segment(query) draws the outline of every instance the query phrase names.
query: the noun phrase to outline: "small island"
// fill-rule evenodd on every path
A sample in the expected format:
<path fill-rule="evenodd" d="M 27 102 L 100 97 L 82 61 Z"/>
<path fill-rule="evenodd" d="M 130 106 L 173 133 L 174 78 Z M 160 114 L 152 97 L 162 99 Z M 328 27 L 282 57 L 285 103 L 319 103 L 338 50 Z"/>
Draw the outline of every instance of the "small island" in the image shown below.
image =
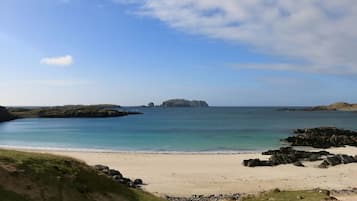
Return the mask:
<path fill-rule="evenodd" d="M 179 99 L 169 99 L 171 100 L 164 101 L 161 106 L 162 107 L 194 107 L 198 108 L 205 107 L 209 107 L 209 104 L 208 106 L 207 102 L 200 100 L 193 100 Z"/>
<path fill-rule="evenodd" d="M 102 104 L 100 105 L 68 105 L 64 106 L 44 107 L 12 107 L 10 108 L 0 107 L 0 122 L 8 121 L 20 118 L 94 118 L 115 117 L 126 116 L 128 115 L 143 114 L 139 112 L 133 112 L 129 111 L 119 110 L 120 106 L 107 104 Z"/>

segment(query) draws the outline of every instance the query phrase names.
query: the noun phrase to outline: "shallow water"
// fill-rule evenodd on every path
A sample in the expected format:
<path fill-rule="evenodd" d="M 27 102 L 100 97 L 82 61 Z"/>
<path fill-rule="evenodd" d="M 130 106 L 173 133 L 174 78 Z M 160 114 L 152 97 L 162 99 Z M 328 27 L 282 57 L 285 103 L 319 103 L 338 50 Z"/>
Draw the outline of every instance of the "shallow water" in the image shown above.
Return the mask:
<path fill-rule="evenodd" d="M 280 139 L 290 135 L 293 129 L 306 127 L 329 126 L 335 126 L 347 129 L 357 130 L 357 113 L 349 112 L 327 112 L 279 111 L 275 107 L 211 107 L 209 108 L 130 108 L 130 110 L 140 111 L 145 114 L 114 118 L 106 118 L 36 119 L 21 119 L 0 124 L 0 146 L 64 149 L 89 149 L 119 151 L 145 151 L 152 152 L 161 151 L 196 152 L 209 151 L 213 152 L 240 151 L 254 151 L 277 147 L 281 145 Z"/>

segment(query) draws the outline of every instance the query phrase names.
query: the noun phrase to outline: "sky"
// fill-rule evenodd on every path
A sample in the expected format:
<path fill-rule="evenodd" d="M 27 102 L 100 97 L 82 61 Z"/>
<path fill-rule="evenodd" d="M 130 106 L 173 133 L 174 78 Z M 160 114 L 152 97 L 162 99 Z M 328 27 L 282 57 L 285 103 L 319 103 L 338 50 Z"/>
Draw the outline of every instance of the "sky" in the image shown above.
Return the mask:
<path fill-rule="evenodd" d="M 357 102 L 357 28 L 357 0 L 167 0 L 0 0 L 0 105 L 12 106 L 19 105 L 52 105 L 109 103 L 127 106 L 143 105 L 152 102 L 158 104 L 167 99 L 178 98 L 206 100 L 210 105 L 219 106 L 296 106 L 328 104 L 339 101 Z"/>

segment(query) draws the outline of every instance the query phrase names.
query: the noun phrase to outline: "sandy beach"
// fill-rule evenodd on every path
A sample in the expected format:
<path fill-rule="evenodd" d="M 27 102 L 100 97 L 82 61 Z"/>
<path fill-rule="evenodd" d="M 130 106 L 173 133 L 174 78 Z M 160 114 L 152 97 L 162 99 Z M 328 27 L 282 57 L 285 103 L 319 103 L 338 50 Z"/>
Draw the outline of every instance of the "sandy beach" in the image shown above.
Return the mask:
<path fill-rule="evenodd" d="M 155 194 L 160 195 L 189 196 L 193 194 L 246 193 L 254 193 L 277 188 L 289 190 L 318 188 L 331 189 L 348 189 L 353 187 L 357 187 L 357 164 L 340 165 L 326 169 L 321 169 L 316 167 L 319 162 L 306 162 L 304 168 L 291 165 L 282 165 L 275 167 L 261 167 L 251 168 L 242 166 L 242 160 L 250 158 L 260 158 L 262 159 L 267 157 L 258 153 L 242 154 L 221 154 L 199 153 L 195 154 L 177 153 L 132 153 L 65 151 L 41 150 L 29 150 L 32 151 L 68 156 L 84 161 L 90 165 L 101 164 L 107 165 L 112 168 L 120 170 L 124 175 L 133 179 L 138 178 L 142 178 L 146 184 L 144 189 Z M 352 155 L 357 155 L 357 147 L 347 147 L 341 148 L 327 149 L 333 153 L 340 153 Z"/>

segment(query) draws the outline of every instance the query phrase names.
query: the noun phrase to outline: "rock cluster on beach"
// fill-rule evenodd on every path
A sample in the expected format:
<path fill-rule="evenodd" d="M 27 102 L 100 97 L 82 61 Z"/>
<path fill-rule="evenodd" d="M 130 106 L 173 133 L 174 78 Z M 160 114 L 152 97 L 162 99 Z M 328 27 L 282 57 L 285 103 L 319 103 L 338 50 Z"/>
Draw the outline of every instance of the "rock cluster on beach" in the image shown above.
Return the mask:
<path fill-rule="evenodd" d="M 332 155 L 331 153 L 324 151 L 314 152 L 295 150 L 291 147 L 283 147 L 277 150 L 271 150 L 261 153 L 264 155 L 271 155 L 271 156 L 268 160 L 252 159 L 245 160 L 243 161 L 243 165 L 248 167 L 265 166 L 276 166 L 282 164 L 293 164 L 297 166 L 302 166 L 304 165 L 300 162 L 303 161 L 314 161 L 323 160 L 324 157 Z"/>
<path fill-rule="evenodd" d="M 248 167 L 267 166 L 275 166 L 283 164 L 294 164 L 295 166 L 304 167 L 302 161 L 323 161 L 318 167 L 323 168 L 329 168 L 327 167 L 343 164 L 353 163 L 357 162 L 357 156 L 342 155 L 340 154 L 335 155 L 325 151 L 314 152 L 295 150 L 291 147 L 283 147 L 277 150 L 271 150 L 261 153 L 264 155 L 272 155 L 268 160 L 252 159 L 244 160 L 243 165 Z"/>
<path fill-rule="evenodd" d="M 101 174 L 103 174 L 110 178 L 114 181 L 124 185 L 126 185 L 131 188 L 140 188 L 143 183 L 142 179 L 136 179 L 133 181 L 130 179 L 123 176 L 120 172 L 120 171 L 114 169 L 110 169 L 108 166 L 97 164 L 99 165 L 95 165 L 94 168 L 96 170 Z"/>
<path fill-rule="evenodd" d="M 207 196 L 201 195 L 193 195 L 190 197 L 176 197 L 166 196 L 166 199 L 169 201 L 225 201 L 229 200 L 233 201 L 235 200 L 239 200 L 241 196 L 240 194 L 232 194 L 226 195 L 220 194 L 218 195 L 211 195 Z"/>
<path fill-rule="evenodd" d="M 346 145 L 353 146 L 357 146 L 357 132 L 343 129 L 339 129 L 335 127 L 317 127 L 319 128 L 314 128 L 298 129 L 294 131 L 295 136 L 291 136 L 283 140 L 289 143 L 293 146 L 310 146 L 316 148 L 320 148 L 341 147 Z"/>
<path fill-rule="evenodd" d="M 343 154 L 338 154 L 336 155 L 335 155 L 325 158 L 321 164 L 318 166 L 321 168 L 327 168 L 331 166 L 334 166 L 342 164 L 356 163 L 357 161 L 357 156 L 351 156 Z"/>

